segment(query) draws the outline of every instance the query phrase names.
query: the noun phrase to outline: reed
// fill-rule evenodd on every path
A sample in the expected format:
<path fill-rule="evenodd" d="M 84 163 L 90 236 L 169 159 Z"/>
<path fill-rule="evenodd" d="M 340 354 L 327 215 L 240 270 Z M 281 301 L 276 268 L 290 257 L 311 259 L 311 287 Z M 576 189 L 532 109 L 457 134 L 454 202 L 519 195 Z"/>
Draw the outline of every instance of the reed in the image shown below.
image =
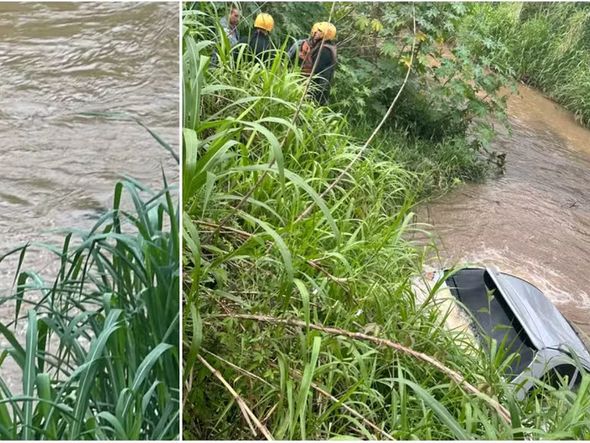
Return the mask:
<path fill-rule="evenodd" d="M 12 357 L 22 374 L 22 394 L 12 392 L 0 377 L 0 436 L 3 440 L 162 439 L 177 439 L 179 427 L 179 302 L 179 264 L 178 215 L 172 187 L 168 186 L 163 174 L 163 188 L 157 192 L 130 178 L 123 179 L 115 185 L 112 208 L 101 217 L 89 231 L 65 228 L 63 246 L 31 244 L 16 248 L 0 258 L 0 262 L 10 256 L 18 256 L 14 294 L 2 301 L 15 303 L 15 320 L 0 327 L 0 332 L 10 345 L 3 350 L 1 360 Z M 59 265 L 57 272 L 50 278 L 24 268 L 25 258 L 39 249 L 50 250 Z M 16 337 L 15 331 L 26 326 L 26 341 L 23 346 Z"/>

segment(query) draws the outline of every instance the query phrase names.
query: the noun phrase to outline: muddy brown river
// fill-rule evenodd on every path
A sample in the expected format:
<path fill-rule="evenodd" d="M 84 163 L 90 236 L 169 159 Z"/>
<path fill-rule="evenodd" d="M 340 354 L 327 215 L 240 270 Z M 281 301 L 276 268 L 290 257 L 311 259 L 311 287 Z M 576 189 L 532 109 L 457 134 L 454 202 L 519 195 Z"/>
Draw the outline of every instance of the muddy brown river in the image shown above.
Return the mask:
<path fill-rule="evenodd" d="M 135 123 L 83 116 L 82 112 L 124 111 L 138 117 L 177 149 L 179 105 L 178 29 L 179 7 L 177 3 L 0 3 L 0 256 L 16 246 L 31 241 L 61 243 L 63 236 L 51 231 L 63 227 L 89 228 L 104 209 L 112 206 L 112 194 L 116 181 L 125 174 L 157 189 L 161 184 L 161 166 L 165 170 L 169 182 L 178 182 L 177 165 L 149 134 Z M 10 293 L 16 262 L 10 259 L 0 264 L 0 297 Z M 25 268 L 44 272 L 50 277 L 47 254 L 40 253 L 27 256 Z M 7 361 L 0 367 L 0 373 L 12 387 L 22 382 Z M 0 306 L 0 321 L 5 323 L 14 317 L 13 304 L 3 302 Z"/>
<path fill-rule="evenodd" d="M 520 96 L 510 97 L 508 110 L 513 133 L 499 135 L 494 143 L 493 150 L 507 152 L 505 176 L 479 184 L 466 184 L 440 199 L 419 209 L 418 220 L 431 224 L 437 239 L 440 257 L 431 264 L 436 267 L 460 263 L 488 264 L 497 266 L 500 270 L 522 277 L 540 288 L 556 305 L 568 319 L 579 327 L 586 335 L 590 335 L 590 131 L 577 124 L 573 115 L 535 91 L 523 86 L 519 88 Z"/>

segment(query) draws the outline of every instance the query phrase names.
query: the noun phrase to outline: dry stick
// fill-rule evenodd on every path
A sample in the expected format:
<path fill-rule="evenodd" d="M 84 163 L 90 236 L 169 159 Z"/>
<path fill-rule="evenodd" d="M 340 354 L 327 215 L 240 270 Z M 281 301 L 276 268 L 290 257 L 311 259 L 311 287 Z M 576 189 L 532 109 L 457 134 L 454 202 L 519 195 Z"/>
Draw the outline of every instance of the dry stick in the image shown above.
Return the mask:
<path fill-rule="evenodd" d="M 211 366 L 201 355 L 197 356 L 203 365 L 217 378 L 218 378 L 234 398 L 242 411 L 248 422 L 252 421 L 256 426 L 268 440 L 275 440 L 268 430 L 258 419 L 240 396 L 223 377 L 220 372 Z M 255 432 L 253 436 L 257 436 Z"/>
<path fill-rule="evenodd" d="M 230 213 L 219 222 L 220 228 L 227 223 L 227 222 L 242 206 L 250 197 L 253 193 L 260 185 L 268 173 L 266 169 L 254 185 L 242 198 L 235 207 L 233 207 Z M 288 128 L 279 148 L 282 151 L 290 133 L 291 129 L 294 125 L 298 117 L 305 98 L 307 94 L 310 83 L 313 76 L 310 74 L 305 84 L 304 91 L 290 125 Z M 317 57 L 312 68 L 311 74 L 315 72 L 320 57 Z M 328 20 L 330 22 L 335 5 L 335 2 L 333 2 Z M 322 39 L 318 53 L 323 49 L 325 41 L 323 37 Z M 270 168 L 275 164 L 275 159 L 273 158 L 268 166 Z M 219 229 L 215 231 L 215 236 L 219 231 Z"/>
<path fill-rule="evenodd" d="M 340 400 L 321 388 L 312 381 L 311 386 L 321 394 L 327 397 L 334 402 L 339 404 L 347 411 L 367 425 L 381 434 L 387 439 L 392 441 L 396 439 L 388 433 L 380 428 L 378 426 L 367 419 L 361 414 L 347 405 L 341 402 Z"/>
<path fill-rule="evenodd" d="M 193 373 L 193 369 L 191 368 L 188 379 L 185 386 L 187 394 L 188 392 L 189 394 L 192 390 Z M 187 395 L 183 395 L 182 408 L 183 412 L 185 409 L 185 405 L 187 400 L 188 394 Z"/>
<path fill-rule="evenodd" d="M 342 287 L 344 290 L 349 291 L 344 285 L 348 280 L 347 278 L 336 277 L 331 274 L 321 266 L 317 264 L 314 260 L 309 259 L 305 259 L 305 258 L 299 255 L 299 257 L 304 259 L 309 266 L 317 270 L 327 276 L 331 280 L 335 283 Z"/>
<path fill-rule="evenodd" d="M 413 63 L 416 39 L 416 27 L 415 12 L 413 18 L 413 27 L 414 35 L 412 44 L 411 57 L 407 72 L 404 80 L 398 92 L 386 113 L 376 128 L 362 147 L 356 156 L 320 196 L 322 198 L 335 187 L 340 180 L 349 172 L 353 165 L 357 162 L 384 124 L 390 115 L 408 80 Z M 313 201 L 298 217 L 295 221 L 296 224 L 308 215 L 315 204 Z"/>
<path fill-rule="evenodd" d="M 232 363 L 218 355 L 215 354 L 203 348 L 201 350 L 214 357 L 243 374 L 253 378 L 274 389 L 276 388 L 273 385 L 257 375 Z M 267 421 L 278 406 L 277 402 L 266 414 L 262 419 L 261 422 L 264 423 Z"/>
<path fill-rule="evenodd" d="M 278 407 L 278 403 L 275 403 L 275 404 L 268 412 L 263 419 L 263 422 L 266 422 L 274 412 L 277 408 Z"/>
<path fill-rule="evenodd" d="M 462 375 L 446 366 L 436 359 L 428 355 L 414 350 L 393 341 L 364 334 L 347 331 L 339 328 L 329 327 L 311 324 L 307 324 L 303 321 L 286 319 L 280 319 L 268 316 L 264 316 L 243 314 L 225 315 L 221 314 L 220 317 L 230 317 L 238 319 L 252 320 L 274 324 L 281 324 L 317 330 L 328 334 L 344 336 L 350 338 L 363 341 L 369 341 L 381 346 L 387 347 L 411 356 L 417 359 L 425 362 L 434 367 L 446 375 L 458 385 L 462 386 L 469 392 L 481 398 L 493 409 L 497 412 L 499 416 L 509 424 L 511 423 L 510 415 L 506 408 L 493 399 L 489 397 L 467 381 Z"/>
<path fill-rule="evenodd" d="M 251 377 L 265 384 L 270 387 L 274 388 L 273 385 L 257 375 L 251 372 L 232 363 L 220 356 L 211 352 L 204 348 L 201 348 L 201 350 L 212 356 L 231 367 L 239 372 L 243 374 Z"/>
<path fill-rule="evenodd" d="M 256 437 L 257 435 L 256 429 L 255 429 L 250 416 L 248 412 L 244 407 L 244 405 L 242 402 L 238 401 L 237 403 L 240 410 L 245 420 L 253 435 Z"/>
<path fill-rule="evenodd" d="M 202 220 L 196 220 L 196 223 L 207 227 L 213 228 L 219 231 L 223 228 L 227 233 L 234 233 L 243 237 L 248 238 L 252 237 L 253 235 L 251 233 L 231 227 L 223 227 L 219 224 L 207 222 Z"/>
<path fill-rule="evenodd" d="M 361 420 L 368 426 L 382 434 L 386 438 L 390 440 L 396 440 L 392 436 L 367 419 L 358 412 L 347 405 L 340 402 L 340 400 L 321 388 L 316 384 L 312 382 L 311 386 L 321 394 L 330 399 L 336 403 L 340 403 L 341 406 L 353 415 Z M 238 366 L 215 354 L 203 348 L 201 349 L 203 351 L 242 373 L 255 379 L 265 384 L 270 387 L 274 388 L 274 386 L 257 375 Z M 267 420 L 277 407 L 276 403 L 262 420 L 263 422 Z M 297 371 L 293 370 L 293 371 L 300 379 L 302 375 Z"/>

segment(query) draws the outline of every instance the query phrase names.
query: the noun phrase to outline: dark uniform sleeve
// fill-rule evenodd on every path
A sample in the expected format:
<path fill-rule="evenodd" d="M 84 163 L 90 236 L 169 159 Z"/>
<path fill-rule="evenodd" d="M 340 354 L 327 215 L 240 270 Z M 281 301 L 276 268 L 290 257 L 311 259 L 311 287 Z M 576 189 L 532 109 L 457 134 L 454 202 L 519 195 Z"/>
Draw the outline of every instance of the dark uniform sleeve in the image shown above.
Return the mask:
<path fill-rule="evenodd" d="M 267 34 L 260 33 L 256 33 L 253 37 L 250 42 L 250 47 L 255 55 L 260 58 L 263 62 L 267 62 L 272 60 L 274 56 L 274 46 L 272 42 Z"/>
<path fill-rule="evenodd" d="M 237 61 L 240 51 L 240 46 L 238 45 L 244 44 L 248 44 L 249 42 L 247 36 L 244 36 L 240 37 L 237 44 L 232 48 L 232 52 L 233 58 Z"/>
<path fill-rule="evenodd" d="M 317 64 L 315 69 L 313 79 L 318 88 L 316 92 L 313 95 L 316 101 L 323 105 L 327 103 L 330 93 L 331 83 L 333 79 L 336 65 L 331 49 L 324 46 L 319 55 L 319 60 L 317 60 Z"/>
<path fill-rule="evenodd" d="M 316 74 L 324 79 L 329 83 L 333 80 L 334 72 L 336 67 L 333 56 L 332 52 L 328 47 L 323 47 L 320 54 L 314 74 Z"/>

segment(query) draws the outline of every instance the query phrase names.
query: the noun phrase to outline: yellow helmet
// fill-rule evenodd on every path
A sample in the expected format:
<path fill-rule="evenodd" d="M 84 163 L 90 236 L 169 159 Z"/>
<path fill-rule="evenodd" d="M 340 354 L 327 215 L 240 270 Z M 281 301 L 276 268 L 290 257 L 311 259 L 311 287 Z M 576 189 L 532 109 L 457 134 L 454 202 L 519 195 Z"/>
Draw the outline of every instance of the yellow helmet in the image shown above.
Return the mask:
<path fill-rule="evenodd" d="M 320 38 L 324 38 L 326 40 L 333 40 L 336 36 L 336 27 L 332 23 L 328 22 L 317 22 L 312 26 L 311 33 L 312 37 L 316 32 L 320 32 Z"/>
<path fill-rule="evenodd" d="M 318 32 L 320 27 L 322 23 L 323 22 L 318 22 L 314 23 L 311 29 L 311 33 L 312 37 L 316 32 Z"/>
<path fill-rule="evenodd" d="M 270 14 L 266 13 L 261 13 L 257 15 L 257 16 L 254 23 L 254 27 L 262 29 L 271 32 L 274 26 L 274 20 Z"/>

